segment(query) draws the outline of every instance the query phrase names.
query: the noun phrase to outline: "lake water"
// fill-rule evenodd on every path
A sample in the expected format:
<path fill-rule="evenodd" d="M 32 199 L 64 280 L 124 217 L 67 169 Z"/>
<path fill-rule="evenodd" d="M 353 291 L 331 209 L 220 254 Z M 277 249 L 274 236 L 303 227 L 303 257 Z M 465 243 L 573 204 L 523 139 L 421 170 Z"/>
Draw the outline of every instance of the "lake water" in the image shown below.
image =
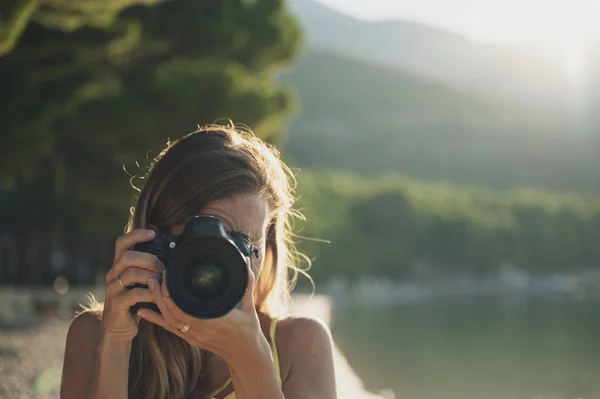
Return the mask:
<path fill-rule="evenodd" d="M 600 398 L 600 301 L 578 301 L 571 298 L 548 298 L 440 300 L 386 307 L 344 308 L 334 307 L 332 331 L 337 343 L 352 366 L 370 391 L 378 392 L 386 388 L 392 389 L 398 399 L 589 399 Z"/>

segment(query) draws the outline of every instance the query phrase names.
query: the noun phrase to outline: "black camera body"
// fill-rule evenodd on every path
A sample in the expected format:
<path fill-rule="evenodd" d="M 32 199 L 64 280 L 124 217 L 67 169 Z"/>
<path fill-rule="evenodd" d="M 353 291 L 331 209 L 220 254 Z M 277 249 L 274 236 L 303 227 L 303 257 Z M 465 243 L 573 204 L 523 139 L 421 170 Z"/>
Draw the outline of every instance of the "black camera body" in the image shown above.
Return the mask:
<path fill-rule="evenodd" d="M 239 304 L 247 289 L 249 278 L 246 257 L 253 261 L 252 255 L 258 255 L 258 249 L 252 245 L 248 236 L 240 232 L 227 232 L 219 219 L 215 217 L 196 216 L 187 223 L 181 235 L 166 235 L 156 236 L 153 240 L 135 245 L 133 250 L 149 253 L 158 257 L 165 264 L 167 289 L 175 304 L 186 313 L 194 317 L 206 319 L 221 317 L 228 313 Z M 138 303 L 130 309 L 134 315 L 139 308 L 149 308 L 159 312 L 155 303 Z"/>

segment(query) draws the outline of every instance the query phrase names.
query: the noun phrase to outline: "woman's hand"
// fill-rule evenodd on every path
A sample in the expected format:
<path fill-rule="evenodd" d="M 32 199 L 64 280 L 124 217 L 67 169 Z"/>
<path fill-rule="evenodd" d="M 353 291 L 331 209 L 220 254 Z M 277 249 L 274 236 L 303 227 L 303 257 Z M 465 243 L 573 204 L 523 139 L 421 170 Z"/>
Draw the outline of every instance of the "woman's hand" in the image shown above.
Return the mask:
<path fill-rule="evenodd" d="M 255 278 L 248 259 L 246 259 L 248 267 L 249 283 L 245 294 L 238 307 L 234 309 L 224 316 L 216 319 L 199 319 L 185 313 L 176 305 L 169 295 L 166 286 L 166 278 L 163 272 L 162 286 L 154 279 L 148 282 L 153 302 L 157 304 L 161 314 L 148 309 L 140 309 L 137 315 L 164 328 L 180 337 L 194 347 L 205 349 L 223 358 L 230 366 L 247 364 L 255 360 L 256 356 L 270 353 L 270 347 L 263 334 L 260 325 L 254 302 L 254 288 Z M 183 328 L 184 332 L 180 331 L 186 324 L 190 326 L 187 331 Z"/>
<path fill-rule="evenodd" d="M 156 256 L 146 253 L 127 250 L 136 244 L 149 241 L 154 237 L 155 233 L 151 230 L 138 229 L 116 239 L 114 263 L 106 276 L 106 288 L 104 308 L 102 319 L 102 334 L 105 339 L 109 339 L 111 344 L 128 346 L 138 332 L 138 325 L 139 318 L 133 316 L 130 311 L 131 306 L 139 302 L 153 302 L 153 297 L 149 289 L 143 288 L 125 288 L 137 284 L 147 284 L 149 279 L 156 279 L 160 281 L 164 267 L 162 263 Z"/>

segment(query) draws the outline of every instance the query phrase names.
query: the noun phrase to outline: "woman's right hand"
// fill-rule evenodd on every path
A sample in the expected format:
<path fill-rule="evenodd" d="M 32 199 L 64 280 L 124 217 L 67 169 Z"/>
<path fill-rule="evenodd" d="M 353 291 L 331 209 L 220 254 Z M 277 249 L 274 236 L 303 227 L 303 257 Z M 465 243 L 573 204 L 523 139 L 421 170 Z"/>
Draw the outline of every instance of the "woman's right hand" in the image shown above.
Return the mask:
<path fill-rule="evenodd" d="M 108 339 L 111 344 L 128 346 L 138 332 L 139 316 L 131 315 L 130 308 L 138 302 L 152 302 L 152 296 L 148 288 L 124 288 L 139 284 L 147 285 L 149 279 L 154 278 L 160 283 L 165 265 L 154 255 L 128 249 L 136 244 L 149 241 L 154 238 L 155 234 L 153 230 L 137 229 L 116 239 L 114 263 L 106 276 L 106 287 L 104 309 L 102 319 L 102 334 L 104 339 Z"/>

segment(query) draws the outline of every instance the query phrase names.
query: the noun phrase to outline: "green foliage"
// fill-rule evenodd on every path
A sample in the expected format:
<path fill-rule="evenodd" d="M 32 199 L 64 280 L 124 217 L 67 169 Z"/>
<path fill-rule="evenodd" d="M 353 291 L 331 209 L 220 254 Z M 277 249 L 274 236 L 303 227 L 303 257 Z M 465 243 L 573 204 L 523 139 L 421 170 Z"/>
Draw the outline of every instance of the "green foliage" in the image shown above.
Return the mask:
<path fill-rule="evenodd" d="M 298 204 L 308 219 L 302 235 L 311 238 L 330 240 L 330 244 L 305 239 L 300 248 L 315 260 L 312 273 L 317 280 L 338 275 L 354 278 L 367 274 L 398 279 L 415 274 L 417 264 L 427 263 L 439 273 L 465 271 L 481 274 L 492 273 L 504 262 L 532 271 L 567 270 L 571 268 L 596 265 L 600 256 L 600 197 L 527 189 L 501 190 L 414 181 L 394 174 L 371 179 L 343 172 L 321 171 L 302 171 L 298 177 L 300 198 Z"/>
<path fill-rule="evenodd" d="M 125 1 L 105 0 L 72 1 L 68 0 L 46 0 L 42 2 L 38 0 L 4 0 L 0 6 L 0 56 L 11 52 L 30 23 L 35 23 L 45 27 L 67 31 L 72 31 L 84 27 L 107 27 L 113 24 L 119 12 L 127 7 L 139 4 L 153 4 L 163 0 L 129 0 Z"/>
<path fill-rule="evenodd" d="M 136 173 L 136 160 L 145 166 L 147 150 L 160 151 L 169 138 L 174 139 L 195 129 L 197 125 L 209 124 L 226 118 L 247 125 L 268 142 L 278 142 L 285 128 L 286 122 L 295 109 L 295 98 L 291 89 L 276 82 L 276 74 L 294 59 L 301 46 L 300 30 L 281 0 L 258 0 L 250 2 L 234 0 L 208 1 L 186 0 L 71 1 L 53 0 L 37 6 L 26 19 L 17 3 L 0 6 L 4 27 L 15 25 L 14 18 L 29 22 L 21 31 L 11 30 L 11 37 L 16 46 L 8 46 L 0 61 L 0 86 L 3 90 L 0 106 L 0 121 L 4 133 L 0 154 L 0 189 L 2 226 L 10 232 L 22 225 L 27 233 L 34 226 L 44 232 L 59 231 L 58 237 L 114 239 L 124 225 L 133 190 L 128 186 L 129 176 L 123 172 L 123 166 Z M 32 208 L 45 210 L 48 215 L 36 222 Z"/>
<path fill-rule="evenodd" d="M 3 5 L 0 16 L 0 55 L 4 54 L 11 50 L 15 45 L 23 31 L 26 27 L 32 15 L 36 10 L 39 4 L 39 0 L 27 0 L 29 1 L 12 2 L 8 2 Z M 5 21 L 5 16 L 7 17 Z"/>

